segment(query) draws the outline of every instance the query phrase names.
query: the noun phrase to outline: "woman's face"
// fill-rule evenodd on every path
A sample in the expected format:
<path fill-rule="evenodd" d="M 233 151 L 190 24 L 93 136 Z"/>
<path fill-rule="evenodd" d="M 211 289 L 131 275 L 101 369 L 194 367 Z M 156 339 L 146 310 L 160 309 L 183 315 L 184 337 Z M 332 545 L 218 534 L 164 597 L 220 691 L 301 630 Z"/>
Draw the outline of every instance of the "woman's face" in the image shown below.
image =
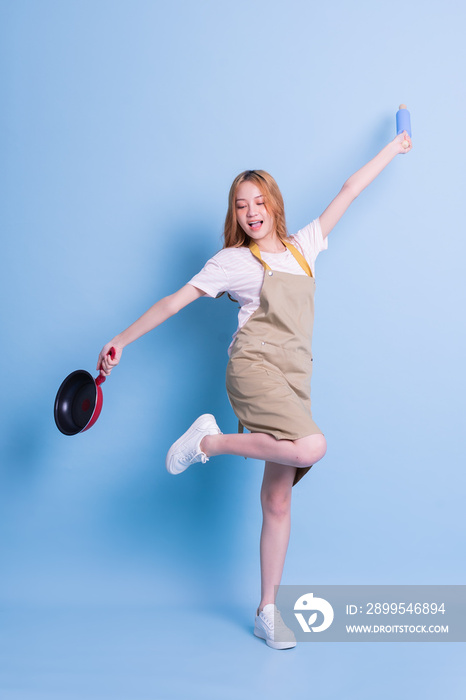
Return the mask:
<path fill-rule="evenodd" d="M 235 202 L 236 214 L 238 222 L 243 230 L 247 233 L 250 238 L 258 242 L 267 239 L 273 239 L 275 235 L 275 229 L 273 216 L 266 209 L 264 196 L 256 185 L 251 181 L 244 181 L 238 187 L 236 193 Z"/>

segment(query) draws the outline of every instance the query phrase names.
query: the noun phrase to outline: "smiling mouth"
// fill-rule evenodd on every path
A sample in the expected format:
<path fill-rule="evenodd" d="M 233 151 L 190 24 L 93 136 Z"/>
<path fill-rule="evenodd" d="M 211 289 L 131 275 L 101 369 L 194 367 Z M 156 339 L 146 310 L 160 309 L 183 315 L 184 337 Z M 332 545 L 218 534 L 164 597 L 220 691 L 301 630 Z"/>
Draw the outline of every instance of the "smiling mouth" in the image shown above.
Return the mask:
<path fill-rule="evenodd" d="M 251 222 L 248 224 L 251 229 L 251 230 L 255 231 L 259 230 L 263 223 L 263 221 L 262 220 L 259 220 Z"/>

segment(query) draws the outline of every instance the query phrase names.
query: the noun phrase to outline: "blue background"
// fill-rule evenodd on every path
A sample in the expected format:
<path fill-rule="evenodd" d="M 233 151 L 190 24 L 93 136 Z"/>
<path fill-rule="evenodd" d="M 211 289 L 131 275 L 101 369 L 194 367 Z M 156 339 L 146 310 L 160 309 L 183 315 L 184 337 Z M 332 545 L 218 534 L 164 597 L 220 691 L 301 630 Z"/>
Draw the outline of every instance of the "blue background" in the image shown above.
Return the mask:
<path fill-rule="evenodd" d="M 397 157 L 353 204 L 329 237 L 329 248 L 317 260 L 317 301 L 314 340 L 313 412 L 329 443 L 327 455 L 294 490 L 291 539 L 283 580 L 287 584 L 464 584 L 464 307 L 465 301 L 463 207 L 465 147 L 464 122 L 464 10 L 455 2 L 273 2 L 269 0 L 134 2 L 21 0 L 0 3 L 2 106 L 1 116 L 2 368 L 0 502 L 1 696 L 9 698 L 250 698 L 258 695 L 332 698 L 464 697 L 465 683 L 458 644 L 305 644 L 280 656 L 251 635 L 258 598 L 261 463 L 225 455 L 174 479 L 164 469 L 166 449 L 201 412 L 214 412 L 224 433 L 237 428 L 223 385 L 228 343 L 236 327 L 236 307 L 226 298 L 200 300 L 125 350 L 122 362 L 105 384 L 103 413 L 93 430 L 70 439 L 58 433 L 51 414 L 56 390 L 67 373 L 81 367 L 93 372 L 101 346 L 160 298 L 180 288 L 219 249 L 229 186 L 237 173 L 249 167 L 269 170 L 283 191 L 290 233 L 320 215 L 347 179 L 395 136 L 395 110 L 404 101 L 411 112 L 414 150 Z"/>

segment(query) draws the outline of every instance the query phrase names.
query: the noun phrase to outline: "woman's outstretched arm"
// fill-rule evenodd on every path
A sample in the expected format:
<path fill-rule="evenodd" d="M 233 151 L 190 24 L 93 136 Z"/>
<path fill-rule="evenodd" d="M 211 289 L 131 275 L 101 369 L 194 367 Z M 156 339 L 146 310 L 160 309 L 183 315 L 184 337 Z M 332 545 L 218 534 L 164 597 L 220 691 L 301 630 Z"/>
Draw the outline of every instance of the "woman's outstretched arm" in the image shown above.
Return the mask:
<path fill-rule="evenodd" d="M 124 347 L 158 326 L 193 301 L 204 295 L 203 291 L 189 284 L 187 284 L 173 294 L 163 298 L 156 303 L 138 319 L 125 330 L 116 336 L 103 347 L 98 357 L 97 368 L 104 375 L 109 375 L 111 371 L 119 362 Z M 111 359 L 109 353 L 112 346 L 115 350 L 115 357 Z"/>
<path fill-rule="evenodd" d="M 348 179 L 344 184 L 340 192 L 324 211 L 319 218 L 324 239 L 330 232 L 348 208 L 351 203 L 380 173 L 397 154 L 406 153 L 412 149 L 412 143 L 408 134 L 405 130 L 380 151 L 373 159 L 352 175 Z M 408 144 L 406 148 L 402 146 L 403 142 Z"/>

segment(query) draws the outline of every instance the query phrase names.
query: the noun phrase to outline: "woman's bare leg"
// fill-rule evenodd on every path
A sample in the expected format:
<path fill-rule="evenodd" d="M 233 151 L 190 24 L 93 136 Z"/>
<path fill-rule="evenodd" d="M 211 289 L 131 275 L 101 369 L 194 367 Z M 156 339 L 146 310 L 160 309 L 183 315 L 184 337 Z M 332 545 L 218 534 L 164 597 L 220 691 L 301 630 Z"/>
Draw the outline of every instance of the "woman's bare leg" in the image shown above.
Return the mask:
<path fill-rule="evenodd" d="M 296 472 L 296 467 L 290 467 L 284 468 L 282 464 L 266 461 L 261 491 L 261 501 L 263 516 L 263 520 L 260 543 L 261 587 L 261 599 L 257 615 L 267 603 L 275 603 L 275 586 L 280 584 L 289 541 L 291 522 L 291 505 L 292 487 Z"/>
<path fill-rule="evenodd" d="M 326 451 L 326 440 L 322 434 L 316 434 L 295 440 L 278 440 L 271 435 L 260 433 L 247 433 L 243 434 L 208 435 L 203 438 L 199 448 L 209 457 L 225 454 L 235 455 L 263 460 L 282 465 L 301 467 L 313 465 L 323 457 Z"/>

